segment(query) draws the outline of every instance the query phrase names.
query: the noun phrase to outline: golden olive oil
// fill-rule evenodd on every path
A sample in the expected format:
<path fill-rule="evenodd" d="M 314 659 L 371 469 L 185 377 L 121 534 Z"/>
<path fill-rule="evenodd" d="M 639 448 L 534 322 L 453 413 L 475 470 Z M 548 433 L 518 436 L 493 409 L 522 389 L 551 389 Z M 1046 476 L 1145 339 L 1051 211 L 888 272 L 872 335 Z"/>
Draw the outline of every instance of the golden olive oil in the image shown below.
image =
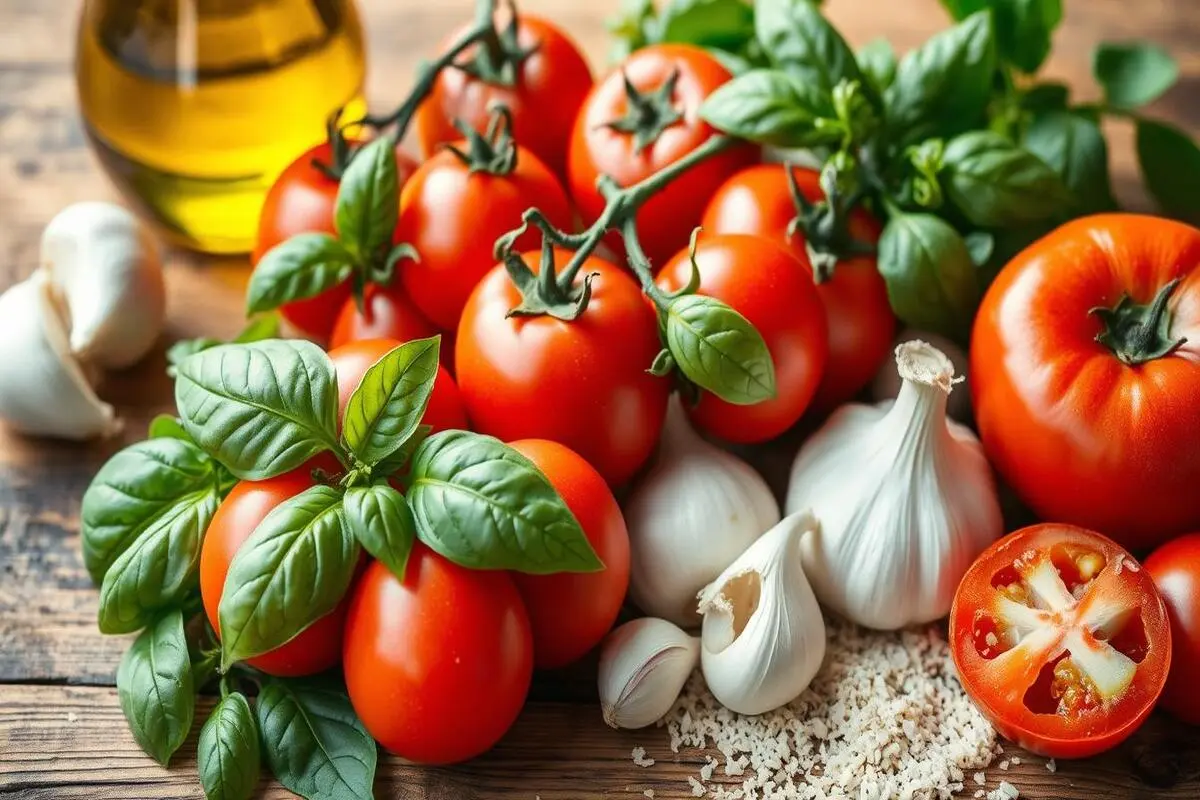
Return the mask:
<path fill-rule="evenodd" d="M 77 47 L 76 75 L 85 128 L 104 167 L 123 192 L 177 244 L 208 252 L 233 253 L 251 250 L 263 198 L 275 176 L 302 151 L 324 139 L 326 117 L 342 106 L 348 119 L 365 111 L 361 96 L 364 68 L 361 27 L 352 0 L 88 0 L 84 6 Z"/>

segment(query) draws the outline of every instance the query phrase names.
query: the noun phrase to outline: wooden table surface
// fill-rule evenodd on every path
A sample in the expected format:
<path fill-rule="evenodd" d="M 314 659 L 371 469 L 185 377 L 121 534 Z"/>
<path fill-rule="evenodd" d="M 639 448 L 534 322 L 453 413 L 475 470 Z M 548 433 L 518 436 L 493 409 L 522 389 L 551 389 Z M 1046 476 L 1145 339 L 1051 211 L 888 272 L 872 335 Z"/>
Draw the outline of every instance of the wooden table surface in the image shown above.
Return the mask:
<path fill-rule="evenodd" d="M 124 440 L 76 446 L 26 440 L 0 431 L 0 796 L 19 798 L 201 798 L 190 754 L 167 770 L 143 756 L 126 730 L 114 687 L 115 668 L 130 637 L 102 637 L 95 627 L 97 595 L 81 565 L 78 532 L 79 499 L 95 470 L 115 450 L 140 436 L 149 417 L 171 406 L 161 349 L 140 367 L 109 378 L 100 390 L 128 422 Z M 703 752 L 669 753 L 665 731 L 615 732 L 603 725 L 594 697 L 593 665 L 584 664 L 567 675 L 540 676 L 531 701 L 513 730 L 492 753 L 454 769 L 420 769 L 389 758 L 381 761 L 378 797 L 451 799 L 641 797 L 647 788 L 660 798 L 692 797 L 687 781 L 704 763 Z M 28 274 L 36 265 L 40 229 L 69 201 L 115 197 L 87 148 L 75 108 L 71 60 L 77 3 L 73 0 L 4 0 L 0 5 L 0 290 Z M 1027 797 L 1049 800 L 1200 798 L 1200 735 L 1157 715 L 1133 740 L 1110 755 L 1046 771 L 1043 759 L 1030 758 L 1006 771 L 988 770 L 988 789 L 1005 778 Z M 1184 78 L 1152 111 L 1200 133 L 1200 7 L 1185 0 L 1070 0 L 1049 72 L 1095 97 L 1088 73 L 1091 47 L 1100 39 L 1150 38 L 1167 46 L 1182 63 Z M 394 105 L 404 78 L 445 32 L 470 16 L 471 0 L 360 0 L 371 43 L 368 95 L 378 109 Z M 239 326 L 245 262 L 204 260 L 176 255 L 168 273 L 170 320 L 164 344 L 181 337 L 232 334 Z M 855 45 L 884 34 L 905 50 L 945 24 L 936 0 L 829 0 L 827 10 Z M 524 9 L 552 15 L 574 33 L 597 65 L 607 48 L 602 21 L 617 5 L 617 0 L 524 0 Z M 1117 193 L 1136 206 L 1143 202 L 1135 188 L 1130 131 L 1112 130 Z M 658 763 L 649 769 L 634 766 L 629 755 L 639 745 Z M 290 793 L 264 781 L 262 797 L 291 797 Z"/>

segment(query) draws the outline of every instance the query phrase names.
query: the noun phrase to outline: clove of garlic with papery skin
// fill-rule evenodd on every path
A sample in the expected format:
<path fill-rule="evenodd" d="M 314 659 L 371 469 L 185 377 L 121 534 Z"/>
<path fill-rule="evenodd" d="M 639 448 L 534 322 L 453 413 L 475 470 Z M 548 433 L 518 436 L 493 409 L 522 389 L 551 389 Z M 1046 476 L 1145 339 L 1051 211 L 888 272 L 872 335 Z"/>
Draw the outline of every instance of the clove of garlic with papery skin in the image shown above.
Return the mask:
<path fill-rule="evenodd" d="M 823 617 L 803 568 L 800 551 L 802 542 L 814 532 L 816 524 L 809 512 L 800 512 L 786 517 L 754 543 L 699 595 L 699 608 L 704 617 L 701 636 L 701 666 L 706 683 L 716 699 L 732 711 L 749 715 L 762 714 L 786 704 L 804 692 L 818 671 L 825 654 L 826 634 Z"/>
<path fill-rule="evenodd" d="M 692 428 L 678 395 L 670 401 L 659 452 L 653 466 L 634 488 L 624 509 L 631 545 L 631 597 L 643 611 L 690 629 L 701 622 L 696 610 L 696 594 L 764 532 L 780 520 L 779 506 L 764 479 L 750 465 L 701 438 Z"/>
<path fill-rule="evenodd" d="M 637 729 L 653 724 L 670 710 L 699 659 L 699 640 L 666 620 L 648 617 L 628 622 L 611 632 L 601 645 L 598 678 L 599 691 L 604 721 L 613 728 Z"/>
<path fill-rule="evenodd" d="M 946 418 L 947 399 L 956 382 L 953 366 L 944 354 L 924 341 L 909 341 L 896 347 L 896 365 L 903 382 L 897 400 L 873 406 L 854 404 L 843 406 L 803 446 L 793 464 L 786 503 L 788 510 L 811 509 L 819 524 L 818 533 L 805 541 L 802 549 L 806 572 L 821 603 L 860 625 L 885 630 L 932 621 L 948 614 L 957 585 L 972 561 L 1004 530 L 992 472 L 977 438 L 965 427 Z"/>

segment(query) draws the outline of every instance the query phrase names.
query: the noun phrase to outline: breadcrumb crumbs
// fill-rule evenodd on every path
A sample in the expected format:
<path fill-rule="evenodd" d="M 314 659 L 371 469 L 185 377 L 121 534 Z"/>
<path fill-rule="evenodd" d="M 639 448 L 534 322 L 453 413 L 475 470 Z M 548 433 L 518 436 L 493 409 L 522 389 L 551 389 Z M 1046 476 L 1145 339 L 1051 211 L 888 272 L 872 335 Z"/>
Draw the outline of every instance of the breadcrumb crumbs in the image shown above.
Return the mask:
<path fill-rule="evenodd" d="M 655 760 L 651 758 L 647 758 L 644 747 L 639 746 L 632 748 L 632 760 L 635 765 L 641 767 L 649 767 L 655 765 Z"/>
<path fill-rule="evenodd" d="M 1057 771 L 1057 765 L 1055 759 L 1051 758 L 1045 764 L 1046 768 L 1049 772 L 1054 773 Z"/>
<path fill-rule="evenodd" d="M 997 789 L 990 792 L 986 795 L 987 800 L 1017 800 L 1020 796 L 1019 790 L 1012 784 L 1006 781 L 1001 781 Z"/>
<path fill-rule="evenodd" d="M 647 789 L 643 791 L 643 795 L 651 800 L 655 797 L 654 789 Z"/>
<path fill-rule="evenodd" d="M 975 791 L 974 796 L 977 800 L 980 798 L 984 798 L 986 793 L 984 789 L 980 789 Z"/>
<path fill-rule="evenodd" d="M 1016 766 L 1021 764 L 1021 760 L 1019 756 L 1013 756 L 1010 761 L 1012 765 Z"/>
<path fill-rule="evenodd" d="M 973 776 L 974 783 L 980 786 L 985 785 L 986 781 L 985 773 L 981 772 L 976 772 Z"/>
<path fill-rule="evenodd" d="M 693 776 L 689 776 L 688 781 L 692 791 L 692 795 L 695 797 L 703 797 L 706 793 L 705 785 L 703 784 Z"/>
<path fill-rule="evenodd" d="M 1009 766 L 1009 760 L 1002 760 L 998 765 L 1001 770 L 1008 770 Z"/>

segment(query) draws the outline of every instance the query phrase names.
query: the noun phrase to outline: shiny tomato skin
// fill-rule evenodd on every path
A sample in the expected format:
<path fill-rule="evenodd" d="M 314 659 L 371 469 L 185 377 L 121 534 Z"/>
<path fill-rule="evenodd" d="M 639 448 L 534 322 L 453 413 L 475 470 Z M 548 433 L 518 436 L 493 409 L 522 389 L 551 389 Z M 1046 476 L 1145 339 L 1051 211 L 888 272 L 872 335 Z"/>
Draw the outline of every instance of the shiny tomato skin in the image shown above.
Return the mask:
<path fill-rule="evenodd" d="M 400 286 L 394 285 L 385 287 L 373 284 L 366 287 L 361 312 L 354 298 L 349 298 L 342 307 L 329 340 L 330 350 L 354 341 L 383 338 L 405 342 L 434 335 L 439 331 L 416 308 Z"/>
<path fill-rule="evenodd" d="M 782 244 L 762 237 L 740 234 L 700 235 L 695 255 L 701 278 L 698 293 L 720 299 L 744 316 L 760 331 L 775 363 L 777 397 L 752 405 L 734 405 L 706 392 L 689 414 L 695 425 L 720 438 L 737 443 L 757 443 L 777 437 L 797 422 L 809 406 L 827 363 L 828 341 L 824 311 L 810 276 L 801 262 Z M 659 273 L 655 283 L 662 289 L 673 292 L 687 285 L 692 270 L 690 253 L 686 249 L 678 253 Z"/>
<path fill-rule="evenodd" d="M 389 339 L 368 339 L 351 342 L 329 352 L 329 357 L 333 361 L 338 379 L 339 401 L 339 421 L 351 396 L 368 369 L 402 342 Z M 467 420 L 462 399 L 454 380 L 444 366 L 439 363 L 438 372 L 422 423 L 431 426 L 434 433 L 444 430 L 467 430 Z"/>
<path fill-rule="evenodd" d="M 255 266 L 266 252 L 283 241 L 299 233 L 310 232 L 335 233 L 334 211 L 339 184 L 315 166 L 315 162 L 326 164 L 332 163 L 332 150 L 327 142 L 311 148 L 286 167 L 268 190 L 260 217 L 256 243 L 250 260 Z M 318 296 L 283 305 L 280 309 L 282 316 L 303 333 L 321 342 L 327 341 L 342 308 L 351 295 L 351 285 L 346 282 Z M 417 168 L 417 162 L 398 146 L 396 152 L 399 182 L 401 186 Z"/>
<path fill-rule="evenodd" d="M 891 353 L 896 320 L 889 303 L 886 284 L 878 271 L 874 255 L 840 259 L 830 276 L 815 286 L 825 312 L 829 341 L 829 359 L 811 406 L 815 410 L 828 411 L 853 398 L 870 382 Z M 761 236 L 784 243 L 812 275 L 812 267 L 802 230 L 789 235 L 788 226 L 797 213 L 789 189 L 784 164 L 762 164 L 746 168 L 729 178 L 709 201 L 700 226 L 708 233 L 740 233 Z M 847 227 L 856 240 L 873 245 L 878 242 L 882 226 L 862 208 L 852 211 Z M 825 199 L 819 184 L 819 173 L 811 169 L 791 167 L 803 197 L 814 203 Z"/>
<path fill-rule="evenodd" d="M 496 266 L 477 287 L 464 310 L 456 342 L 455 360 L 459 385 L 473 429 L 506 441 L 535 437 L 557 441 L 584 457 L 614 487 L 628 481 L 654 451 L 662 427 L 670 384 L 645 372 L 660 349 L 656 318 L 633 278 L 624 270 L 598 257 L 589 257 L 579 274 L 596 273 L 590 304 L 583 315 L 570 323 L 547 316 L 505 318 L 521 299 L 502 265 Z M 535 252 L 522 256 L 534 272 L 540 271 L 540 254 Z M 567 262 L 570 252 L 555 250 L 556 264 L 560 270 Z"/>
<path fill-rule="evenodd" d="M 205 535 L 200 560 L 200 589 L 205 612 L 210 624 L 219 633 L 219 604 L 230 565 L 236 553 L 258 525 L 279 504 L 313 486 L 312 463 L 266 481 L 240 481 L 220 505 Z M 305 676 L 325 671 L 337 664 L 340 657 L 344 623 L 349 600 L 344 600 L 336 608 L 279 648 L 247 660 L 247 664 L 268 674 L 283 677 Z"/>
<path fill-rule="evenodd" d="M 1200 533 L 1192 533 L 1170 541 L 1156 549 L 1142 564 L 1149 573 L 1166 605 L 1171 624 L 1172 664 L 1159 706 L 1187 724 L 1200 726 L 1200 647 Z"/>
<path fill-rule="evenodd" d="M 350 700 L 368 732 L 389 752 L 422 764 L 449 764 L 468 760 L 490 749 L 514 723 L 527 695 L 533 669 L 533 646 L 528 616 L 509 574 L 499 571 L 471 570 L 455 565 L 419 543 L 413 547 L 402 582 L 379 562 L 371 562 L 353 594 L 346 624 L 343 665 Z"/>
<path fill-rule="evenodd" d="M 628 533 L 620 507 L 601 475 L 579 455 L 560 444 L 545 440 L 526 439 L 509 443 L 512 447 L 532 461 L 546 476 L 578 521 L 604 568 L 598 572 L 539 575 L 513 573 L 513 579 L 523 599 L 530 618 L 534 644 L 535 666 L 541 670 L 562 667 L 578 660 L 599 643 L 612 627 L 626 595 L 630 572 L 630 549 Z"/>
<path fill-rule="evenodd" d="M 1200 479 L 1200 324 L 1200 230 L 1179 222 L 1133 214 L 1106 214 L 1082 218 L 1066 224 L 1027 248 L 1003 268 L 985 296 L 976 317 L 970 355 L 970 380 L 975 416 L 987 455 L 1002 477 L 1040 518 L 1076 524 L 1103 532 L 1134 551 L 1149 549 L 1172 536 L 1200 528 L 1200 505 L 1194 498 Z M 1149 303 L 1160 288 L 1175 277 L 1183 279 L 1169 301 L 1172 337 L 1187 336 L 1187 341 L 1171 355 L 1129 367 L 1095 339 L 1104 326 L 1091 309 L 1114 306 L 1127 291 L 1137 303 Z"/>
<path fill-rule="evenodd" d="M 555 226 L 568 230 L 573 220 L 567 196 L 554 174 L 528 150 L 519 148 L 515 170 L 506 175 L 493 175 L 483 171 L 471 172 L 454 153 L 445 150 L 429 159 L 407 182 L 401 195 L 400 221 L 395 240 L 414 246 L 420 258 L 403 260 L 398 267 L 399 278 L 412 303 L 441 330 L 454 330 L 471 291 L 497 262 L 493 250 L 496 239 L 521 225 L 522 213 L 536 205 Z M 537 230 L 530 230 L 516 241 L 517 250 L 539 246 L 540 240 Z"/>
<path fill-rule="evenodd" d="M 1053 758 L 1084 758 L 1107 750 L 1131 736 L 1149 716 L 1161 692 L 1171 666 L 1171 632 L 1166 609 L 1148 573 L 1120 545 L 1098 533 L 1073 526 L 1054 523 L 1028 526 L 998 540 L 970 566 L 958 587 L 950 616 L 950 645 L 959 680 L 976 705 L 1002 735 L 1034 753 Z M 1036 682 L 1048 659 L 1055 658 L 1067 644 L 1053 640 L 1040 649 L 1030 644 L 1031 658 L 1003 652 L 989 659 L 982 654 L 975 643 L 976 631 L 988 618 L 995 619 L 1001 592 L 993 582 L 1018 560 L 1035 561 L 1053 553 L 1056 548 L 1078 548 L 1103 555 L 1106 564 L 1093 581 L 1094 593 L 1086 593 L 1066 609 L 1042 611 L 1054 626 L 1087 618 L 1087 609 L 1115 602 L 1119 608 L 1138 611 L 1144 626 L 1144 653 L 1127 688 L 1107 707 L 1069 714 L 1051 711 L 1037 712 L 1026 703 L 1027 692 Z M 1096 646 L 1103 649 L 1108 643 L 1101 641 Z"/>
<path fill-rule="evenodd" d="M 596 84 L 582 107 L 571 136 L 568 172 L 568 189 L 586 225 L 598 219 L 606 203 L 596 187 L 600 174 L 610 175 L 622 187 L 630 186 L 684 157 L 717 132 L 698 117 L 698 108 L 708 95 L 731 78 L 731 74 L 707 52 L 691 45 L 659 44 L 636 51 L 622 65 Z M 669 183 L 637 212 L 637 225 L 643 250 L 656 268 L 687 244 L 692 231 L 700 223 L 706 202 L 728 176 L 757 161 L 761 153 L 757 147 L 744 142 L 705 160 Z M 684 113 L 682 119 L 664 130 L 655 141 L 637 153 L 634 136 L 605 126 L 623 117 L 628 109 L 623 74 L 644 94 L 659 88 L 676 69 L 679 75 L 675 90 L 676 108 Z M 620 237 L 613 233 L 606 240 L 619 254 L 624 252 Z"/>
<path fill-rule="evenodd" d="M 480 132 L 487 128 L 491 103 L 500 101 L 512 111 L 517 142 L 534 153 L 559 176 L 564 175 L 567 143 L 576 114 L 593 83 L 588 65 L 579 48 L 569 35 L 555 24 L 534 15 L 520 14 L 517 40 L 523 49 L 536 48 L 523 62 L 513 87 L 486 83 L 459 69 L 446 69 L 442 71 L 429 97 L 419 108 L 414 121 L 416 135 L 425 157 L 433 156 L 440 145 L 460 139 L 462 135 L 452 122 L 459 118 Z M 466 23 L 443 40 L 441 50 L 445 51 L 472 26 Z M 474 51 L 469 49 L 458 61 L 465 61 Z"/>

